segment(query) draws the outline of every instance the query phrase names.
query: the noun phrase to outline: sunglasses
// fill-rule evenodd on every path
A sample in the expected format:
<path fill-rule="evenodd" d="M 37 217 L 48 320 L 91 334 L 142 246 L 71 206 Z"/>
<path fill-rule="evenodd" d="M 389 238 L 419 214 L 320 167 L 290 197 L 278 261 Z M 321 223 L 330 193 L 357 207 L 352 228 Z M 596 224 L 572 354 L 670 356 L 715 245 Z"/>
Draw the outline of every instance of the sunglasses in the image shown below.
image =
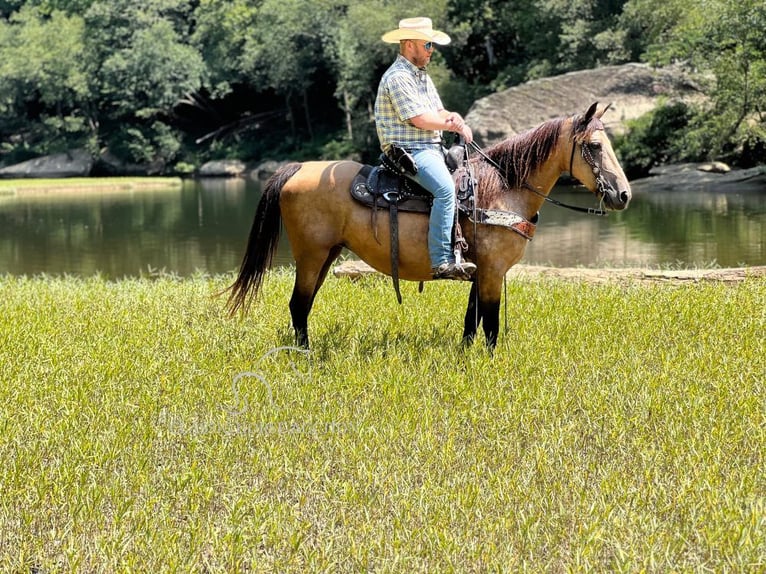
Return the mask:
<path fill-rule="evenodd" d="M 430 41 L 424 44 L 424 47 L 426 51 L 430 51 L 435 48 L 434 43 L 435 42 Z"/>

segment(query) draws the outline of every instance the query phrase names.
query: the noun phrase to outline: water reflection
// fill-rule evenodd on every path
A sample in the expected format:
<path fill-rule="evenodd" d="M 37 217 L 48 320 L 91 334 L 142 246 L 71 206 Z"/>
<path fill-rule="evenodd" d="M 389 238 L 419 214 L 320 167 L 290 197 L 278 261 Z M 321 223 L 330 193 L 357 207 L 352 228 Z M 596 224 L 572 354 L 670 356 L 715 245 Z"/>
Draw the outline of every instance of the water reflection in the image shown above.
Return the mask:
<path fill-rule="evenodd" d="M 528 247 L 525 260 L 529 262 L 553 264 L 559 266 L 584 265 L 645 265 L 730 266 L 766 264 L 766 193 L 663 192 L 659 193 L 637 192 L 628 210 L 600 218 L 569 213 L 552 206 L 546 206 L 541 213 L 541 221 L 535 241 Z M 567 202 L 583 204 L 584 194 L 558 189 L 555 197 Z"/>
<path fill-rule="evenodd" d="M 215 180 L 202 183 L 191 182 L 183 186 L 157 190 L 34 194 L 0 198 L 0 270 L 16 274 L 37 274 L 41 273 L 91 275 L 97 273 L 112 278 L 145 274 L 151 269 L 163 269 L 185 275 L 200 271 L 214 273 L 233 270 L 237 265 L 259 194 L 258 188 L 248 188 L 242 180 Z"/>
<path fill-rule="evenodd" d="M 231 179 L 188 182 L 182 186 L 163 190 L 54 193 L 0 197 L 0 272 L 32 275 L 40 273 L 90 275 L 98 273 L 110 278 L 148 274 L 152 268 L 185 275 L 199 271 L 212 274 L 230 272 L 239 266 L 260 193 L 258 183 Z M 638 192 L 628 210 L 602 218 L 575 213 L 548 205 L 543 208 L 537 235 L 529 245 L 523 262 L 561 266 L 586 265 L 711 265 L 729 266 L 766 264 L 766 193 Z M 592 197 L 587 192 L 557 188 L 554 196 L 565 202 L 592 205 Z M 283 241 L 276 256 L 276 264 L 292 263 L 287 241 Z"/>

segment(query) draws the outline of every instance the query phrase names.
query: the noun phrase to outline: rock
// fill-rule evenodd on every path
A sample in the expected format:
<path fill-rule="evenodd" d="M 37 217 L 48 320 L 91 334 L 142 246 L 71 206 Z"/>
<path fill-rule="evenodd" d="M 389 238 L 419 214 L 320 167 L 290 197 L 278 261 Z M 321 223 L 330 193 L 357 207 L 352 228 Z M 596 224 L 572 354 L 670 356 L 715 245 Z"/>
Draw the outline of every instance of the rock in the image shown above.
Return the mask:
<path fill-rule="evenodd" d="M 285 161 L 265 160 L 250 170 L 250 177 L 255 180 L 264 181 L 273 175 L 277 170 L 288 162 Z"/>
<path fill-rule="evenodd" d="M 700 169 L 701 164 L 688 163 L 662 166 L 651 169 L 649 177 L 631 181 L 631 186 L 634 192 L 683 191 L 689 190 L 702 191 L 766 191 L 766 166 L 762 166 L 748 169 L 737 169 L 726 171 L 717 171 Z"/>
<path fill-rule="evenodd" d="M 592 102 L 612 103 L 612 108 L 602 117 L 606 128 L 612 134 L 624 133 L 626 123 L 652 110 L 661 98 L 667 101 L 679 100 L 692 101 L 702 98 L 700 93 L 679 69 L 672 68 L 654 69 L 645 64 L 632 63 L 616 66 L 608 66 L 596 69 L 572 72 L 558 76 L 534 80 L 488 96 L 475 102 L 466 116 L 466 121 L 472 128 L 475 137 L 480 145 L 487 146 L 534 127 L 548 120 L 565 115 L 584 112 Z"/>
<path fill-rule="evenodd" d="M 714 162 L 701 164 L 697 166 L 697 169 L 704 172 L 719 173 L 727 173 L 731 171 L 731 167 L 722 162 L 716 161 Z"/>
<path fill-rule="evenodd" d="M 207 162 L 200 167 L 198 174 L 201 177 L 240 177 L 246 172 L 246 166 L 244 162 L 236 160 L 216 160 Z"/>
<path fill-rule="evenodd" d="M 83 177 L 90 175 L 93 165 L 93 158 L 86 150 L 78 149 L 62 153 L 44 156 L 0 169 L 0 177 L 9 178 L 50 178 Z"/>
<path fill-rule="evenodd" d="M 353 280 L 355 280 L 366 275 L 379 273 L 365 262 L 360 260 L 347 260 L 339 264 L 332 270 L 335 277 L 347 277 Z"/>
<path fill-rule="evenodd" d="M 104 149 L 100 154 L 93 170 L 93 175 L 104 176 L 130 176 L 159 175 L 163 173 L 165 168 L 165 162 L 159 158 L 153 162 L 144 164 L 134 164 L 125 162 L 115 156 L 108 149 Z"/>

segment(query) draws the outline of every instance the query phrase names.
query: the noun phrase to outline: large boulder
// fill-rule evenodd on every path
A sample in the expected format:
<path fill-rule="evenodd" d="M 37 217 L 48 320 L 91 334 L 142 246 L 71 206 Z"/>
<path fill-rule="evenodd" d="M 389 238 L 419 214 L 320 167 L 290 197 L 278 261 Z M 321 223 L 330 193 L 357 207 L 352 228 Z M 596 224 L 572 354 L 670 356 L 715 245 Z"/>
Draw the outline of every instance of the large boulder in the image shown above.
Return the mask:
<path fill-rule="evenodd" d="M 278 169 L 288 163 L 288 161 L 265 160 L 251 168 L 249 175 L 251 179 L 258 181 L 264 181 L 271 177 Z"/>
<path fill-rule="evenodd" d="M 226 160 L 214 160 L 204 163 L 200 168 L 198 174 L 201 177 L 239 177 L 245 174 L 247 167 L 245 163 L 236 159 L 228 159 Z"/>
<path fill-rule="evenodd" d="M 766 165 L 747 169 L 729 169 L 726 165 L 718 162 L 703 164 L 697 164 L 691 163 L 660 166 L 651 169 L 649 177 L 639 179 L 631 181 L 631 186 L 634 192 L 683 191 L 689 190 L 726 192 L 730 191 L 745 192 L 766 190 Z"/>
<path fill-rule="evenodd" d="M 161 158 L 149 163 L 139 164 L 128 163 L 119 158 L 107 149 L 101 151 L 93 170 L 93 175 L 105 177 L 126 176 L 150 176 L 163 175 L 165 168 L 165 162 Z"/>
<path fill-rule="evenodd" d="M 624 133 L 627 121 L 637 118 L 653 109 L 661 98 L 672 101 L 679 100 L 689 101 L 702 97 L 695 85 L 677 68 L 656 69 L 644 64 L 632 63 L 574 72 L 531 81 L 491 95 L 476 101 L 466 116 L 467 123 L 472 127 L 477 143 L 487 146 L 527 130 L 553 118 L 586 111 L 589 105 L 595 101 L 612 104 L 612 108 L 603 118 L 606 129 L 612 134 Z"/>
<path fill-rule="evenodd" d="M 62 153 L 49 155 L 36 158 L 0 169 L 0 178 L 48 178 L 85 177 L 90 175 L 93 165 L 93 159 L 90 153 L 85 150 L 79 149 Z"/>

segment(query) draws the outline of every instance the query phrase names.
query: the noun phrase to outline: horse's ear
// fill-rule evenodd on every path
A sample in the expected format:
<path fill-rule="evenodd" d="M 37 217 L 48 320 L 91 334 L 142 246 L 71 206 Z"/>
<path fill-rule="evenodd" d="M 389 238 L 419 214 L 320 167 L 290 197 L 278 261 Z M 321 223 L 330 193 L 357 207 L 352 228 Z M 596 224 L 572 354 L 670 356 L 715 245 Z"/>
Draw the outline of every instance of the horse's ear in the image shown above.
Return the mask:
<path fill-rule="evenodd" d="M 613 102 L 610 102 L 602 109 L 598 111 L 595 115 L 596 118 L 600 119 L 607 112 L 605 111 L 609 110 L 611 106 L 612 108 Z"/>
<path fill-rule="evenodd" d="M 598 102 L 594 102 L 587 111 L 584 115 L 579 115 L 574 118 L 574 129 L 575 133 L 579 133 L 587 127 L 594 116 L 596 112 L 598 106 Z"/>
<path fill-rule="evenodd" d="M 598 102 L 594 102 L 589 108 L 585 114 L 582 121 L 582 125 L 587 125 L 596 113 L 598 106 Z"/>

